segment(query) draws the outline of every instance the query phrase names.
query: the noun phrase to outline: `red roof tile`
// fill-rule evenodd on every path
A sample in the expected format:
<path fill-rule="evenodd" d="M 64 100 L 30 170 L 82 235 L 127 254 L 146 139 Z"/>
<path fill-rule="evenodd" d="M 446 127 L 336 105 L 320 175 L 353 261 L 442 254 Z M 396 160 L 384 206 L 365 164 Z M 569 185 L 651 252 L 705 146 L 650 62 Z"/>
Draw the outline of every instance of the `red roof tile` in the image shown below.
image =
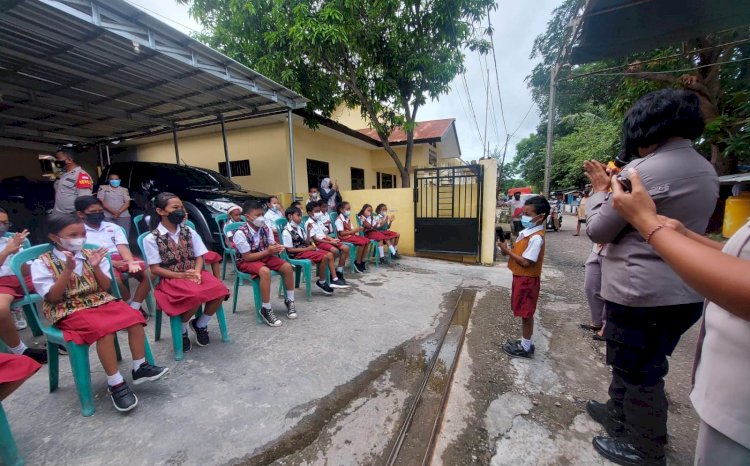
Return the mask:
<path fill-rule="evenodd" d="M 440 139 L 452 125 L 455 119 L 441 119 L 439 120 L 433 120 L 418 122 L 414 134 L 414 141 L 436 139 Z M 392 132 L 389 138 L 389 142 L 394 143 L 406 143 L 406 134 L 400 126 Z M 379 142 L 379 138 L 376 131 L 370 128 L 356 130 L 359 132 Z"/>

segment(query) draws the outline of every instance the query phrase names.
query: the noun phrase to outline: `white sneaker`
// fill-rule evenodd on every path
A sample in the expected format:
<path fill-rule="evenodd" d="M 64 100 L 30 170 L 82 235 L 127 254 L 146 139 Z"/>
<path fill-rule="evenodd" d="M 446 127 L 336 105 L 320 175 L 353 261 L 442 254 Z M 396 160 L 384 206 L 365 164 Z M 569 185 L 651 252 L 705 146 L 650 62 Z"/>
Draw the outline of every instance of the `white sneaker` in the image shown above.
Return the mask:
<path fill-rule="evenodd" d="M 28 324 L 24 317 L 23 311 L 20 309 L 12 309 L 11 312 L 14 322 L 16 330 L 22 330 L 28 327 Z"/>

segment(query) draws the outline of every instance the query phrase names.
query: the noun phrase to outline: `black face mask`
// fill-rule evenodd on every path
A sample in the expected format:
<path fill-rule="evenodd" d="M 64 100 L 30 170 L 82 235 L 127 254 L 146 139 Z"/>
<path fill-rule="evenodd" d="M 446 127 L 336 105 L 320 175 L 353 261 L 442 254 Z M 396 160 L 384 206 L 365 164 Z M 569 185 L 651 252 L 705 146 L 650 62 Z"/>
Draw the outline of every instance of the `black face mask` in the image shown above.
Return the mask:
<path fill-rule="evenodd" d="M 66 164 L 66 161 L 64 160 L 55 160 L 54 162 L 55 166 L 59 168 L 63 168 Z"/>
<path fill-rule="evenodd" d="M 99 212 L 95 213 L 90 213 L 85 215 L 86 222 L 93 225 L 97 225 L 101 224 L 105 217 L 105 216 L 104 212 Z"/>
<path fill-rule="evenodd" d="M 177 225 L 182 223 L 186 216 L 186 212 L 182 209 L 178 209 L 168 214 L 167 219 L 173 224 Z"/>

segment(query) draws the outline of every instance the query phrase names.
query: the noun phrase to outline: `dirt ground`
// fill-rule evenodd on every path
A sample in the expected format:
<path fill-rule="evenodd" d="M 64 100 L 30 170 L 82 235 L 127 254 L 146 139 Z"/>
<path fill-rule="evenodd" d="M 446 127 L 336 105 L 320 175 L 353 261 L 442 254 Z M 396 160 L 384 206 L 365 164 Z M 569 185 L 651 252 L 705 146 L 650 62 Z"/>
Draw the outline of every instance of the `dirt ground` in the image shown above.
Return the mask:
<path fill-rule="evenodd" d="M 585 404 L 588 399 L 606 400 L 610 372 L 604 363 L 605 343 L 592 340 L 589 332 L 579 328 L 579 323 L 589 323 L 590 315 L 583 291 L 584 262 L 591 249 L 591 243 L 585 236 L 573 237 L 569 221 L 568 228 L 558 233 L 548 232 L 542 292 L 535 328 L 536 358 L 532 361 L 512 359 L 504 354 L 500 346 L 507 339 L 520 338 L 520 323 L 513 319 L 509 306 L 509 292 L 504 286 L 492 286 L 477 301 L 471 319 L 463 352 L 453 382 L 444 422 L 433 464 L 458 465 L 502 465 L 611 464 L 594 453 L 591 438 L 604 432 L 585 414 Z M 666 388 L 670 404 L 668 461 L 675 465 L 692 465 L 698 424 L 698 419 L 689 401 L 690 379 L 698 325 L 686 333 L 671 359 Z"/>

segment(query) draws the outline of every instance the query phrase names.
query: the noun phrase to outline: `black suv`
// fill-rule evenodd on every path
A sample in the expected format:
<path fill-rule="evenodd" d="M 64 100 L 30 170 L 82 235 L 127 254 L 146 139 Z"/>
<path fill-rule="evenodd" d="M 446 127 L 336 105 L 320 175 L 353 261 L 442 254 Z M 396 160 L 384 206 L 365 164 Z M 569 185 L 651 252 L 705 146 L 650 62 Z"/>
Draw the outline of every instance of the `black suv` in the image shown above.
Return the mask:
<path fill-rule="evenodd" d="M 194 222 L 197 230 L 209 248 L 218 249 L 221 234 L 213 218 L 224 213 L 232 203 L 240 205 L 249 200 L 258 200 L 265 203 L 270 195 L 245 190 L 222 175 L 209 169 L 182 165 L 146 162 L 121 162 L 105 167 L 99 180 L 99 185 L 106 184 L 109 174 L 114 173 L 120 176 L 122 181 L 121 186 L 128 189 L 132 198 L 130 211 L 133 216 L 144 213 L 150 200 L 160 192 L 171 192 L 178 196 L 183 202 L 190 220 Z"/>

